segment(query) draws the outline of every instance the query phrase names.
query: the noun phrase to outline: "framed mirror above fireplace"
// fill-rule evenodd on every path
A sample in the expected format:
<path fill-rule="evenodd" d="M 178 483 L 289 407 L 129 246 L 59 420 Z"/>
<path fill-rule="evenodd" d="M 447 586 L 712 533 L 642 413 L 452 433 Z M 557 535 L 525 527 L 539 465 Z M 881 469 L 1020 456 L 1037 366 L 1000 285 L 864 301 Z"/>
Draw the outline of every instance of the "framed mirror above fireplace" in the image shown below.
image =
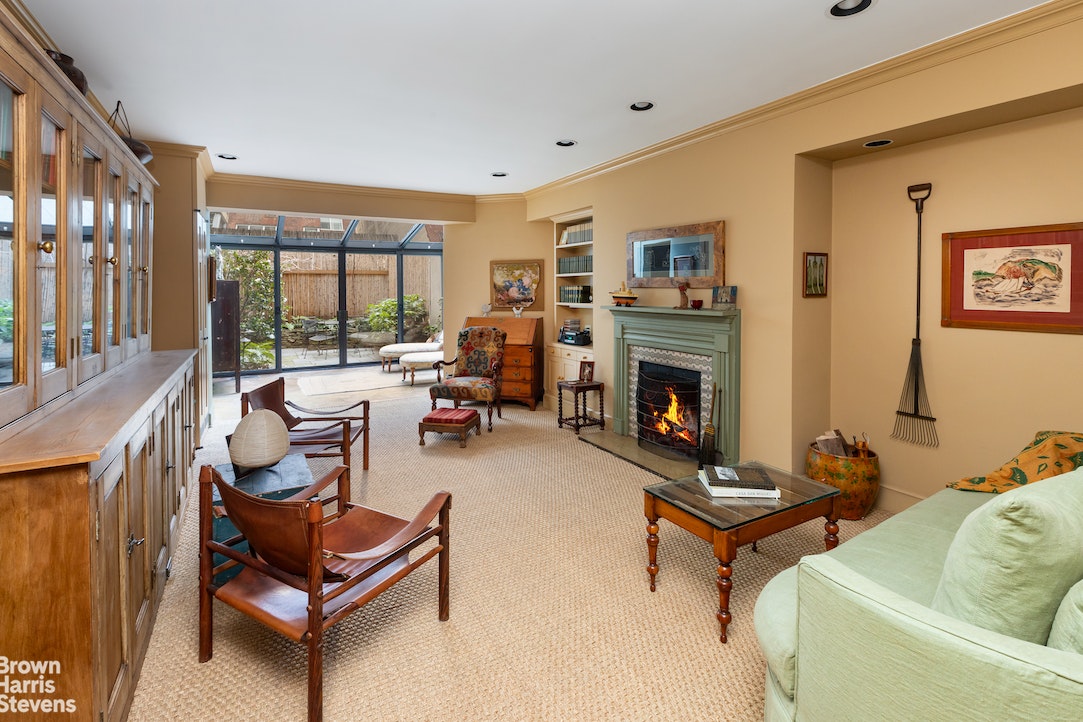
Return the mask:
<path fill-rule="evenodd" d="M 724 285 L 724 221 L 715 221 L 629 232 L 627 236 L 627 286 L 632 287 L 675 287 L 682 285 L 693 288 L 706 288 Z"/>

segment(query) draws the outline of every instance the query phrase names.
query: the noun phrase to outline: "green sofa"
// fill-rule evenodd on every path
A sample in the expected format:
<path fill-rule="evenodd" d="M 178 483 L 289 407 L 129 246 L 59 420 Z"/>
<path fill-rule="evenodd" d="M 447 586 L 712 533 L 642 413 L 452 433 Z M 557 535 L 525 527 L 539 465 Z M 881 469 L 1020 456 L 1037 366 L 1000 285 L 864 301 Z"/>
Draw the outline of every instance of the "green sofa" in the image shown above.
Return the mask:
<path fill-rule="evenodd" d="M 1083 468 L 1032 485 L 1016 497 L 945 489 L 826 553 L 808 556 L 767 583 L 757 600 L 754 618 L 756 632 L 767 663 L 764 720 L 1083 720 L 1083 580 L 1083 502 Z M 1061 526 L 1042 518 L 1030 532 L 1052 538 L 1037 541 L 1018 529 L 1017 502 L 1033 495 L 1045 483 L 1045 513 L 1063 517 Z M 981 525 L 1021 549 L 1019 563 L 1013 566 L 1013 555 L 974 531 Z M 1015 621 L 1030 623 L 1038 643 L 1018 638 Z M 1010 509 L 998 528 L 986 517 Z M 989 622 L 983 616 L 982 603 L 992 604 Z M 1076 498 L 1063 504 L 1060 494 Z M 1025 554 L 1037 554 L 1037 564 Z M 1053 648 L 1055 634 L 1061 648 Z"/>

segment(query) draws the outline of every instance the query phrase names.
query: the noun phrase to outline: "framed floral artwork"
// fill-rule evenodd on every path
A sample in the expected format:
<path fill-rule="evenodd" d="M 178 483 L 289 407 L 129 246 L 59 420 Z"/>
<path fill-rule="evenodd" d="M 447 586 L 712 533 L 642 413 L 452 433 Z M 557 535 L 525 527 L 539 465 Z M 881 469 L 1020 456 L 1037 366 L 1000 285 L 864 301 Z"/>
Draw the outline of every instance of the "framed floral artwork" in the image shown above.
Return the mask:
<path fill-rule="evenodd" d="M 948 233 L 942 235 L 942 326 L 955 327 L 1083 334 L 1083 223 L 1053 225 Z"/>
<path fill-rule="evenodd" d="M 544 309 L 543 300 L 543 278 L 544 262 L 540 260 L 490 261 L 490 272 L 491 282 L 490 291 L 492 308 L 497 309 L 511 309 L 516 307 L 540 311 Z"/>

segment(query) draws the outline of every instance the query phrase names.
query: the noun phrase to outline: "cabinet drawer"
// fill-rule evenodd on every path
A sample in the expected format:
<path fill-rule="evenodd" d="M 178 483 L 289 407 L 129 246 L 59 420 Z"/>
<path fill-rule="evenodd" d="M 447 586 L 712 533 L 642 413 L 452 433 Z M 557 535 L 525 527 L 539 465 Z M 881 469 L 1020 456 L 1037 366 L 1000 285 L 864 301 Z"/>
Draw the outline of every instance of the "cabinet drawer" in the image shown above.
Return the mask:
<path fill-rule="evenodd" d="M 509 381 L 505 378 L 504 382 L 502 383 L 501 392 L 503 398 L 531 398 L 534 396 L 531 382 Z"/>
<path fill-rule="evenodd" d="M 504 364 L 505 367 L 514 366 L 532 366 L 534 360 L 533 347 L 514 346 L 516 347 L 505 347 Z"/>
<path fill-rule="evenodd" d="M 533 377 L 533 369 L 529 367 L 518 366 L 510 367 L 505 366 L 502 373 L 502 378 L 504 382 L 517 381 L 530 381 Z"/>

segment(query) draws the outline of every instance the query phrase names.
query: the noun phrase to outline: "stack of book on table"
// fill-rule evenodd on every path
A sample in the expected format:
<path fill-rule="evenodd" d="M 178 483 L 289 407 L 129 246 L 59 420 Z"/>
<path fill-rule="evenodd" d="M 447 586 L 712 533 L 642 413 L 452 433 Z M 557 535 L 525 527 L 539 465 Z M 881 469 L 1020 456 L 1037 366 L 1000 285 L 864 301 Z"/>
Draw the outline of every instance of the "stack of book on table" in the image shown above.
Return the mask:
<path fill-rule="evenodd" d="M 698 473 L 700 480 L 710 495 L 714 497 L 756 499 L 780 499 L 780 491 L 772 481 L 765 470 L 759 467 L 745 466 L 728 467 L 724 466 L 705 465 Z"/>

